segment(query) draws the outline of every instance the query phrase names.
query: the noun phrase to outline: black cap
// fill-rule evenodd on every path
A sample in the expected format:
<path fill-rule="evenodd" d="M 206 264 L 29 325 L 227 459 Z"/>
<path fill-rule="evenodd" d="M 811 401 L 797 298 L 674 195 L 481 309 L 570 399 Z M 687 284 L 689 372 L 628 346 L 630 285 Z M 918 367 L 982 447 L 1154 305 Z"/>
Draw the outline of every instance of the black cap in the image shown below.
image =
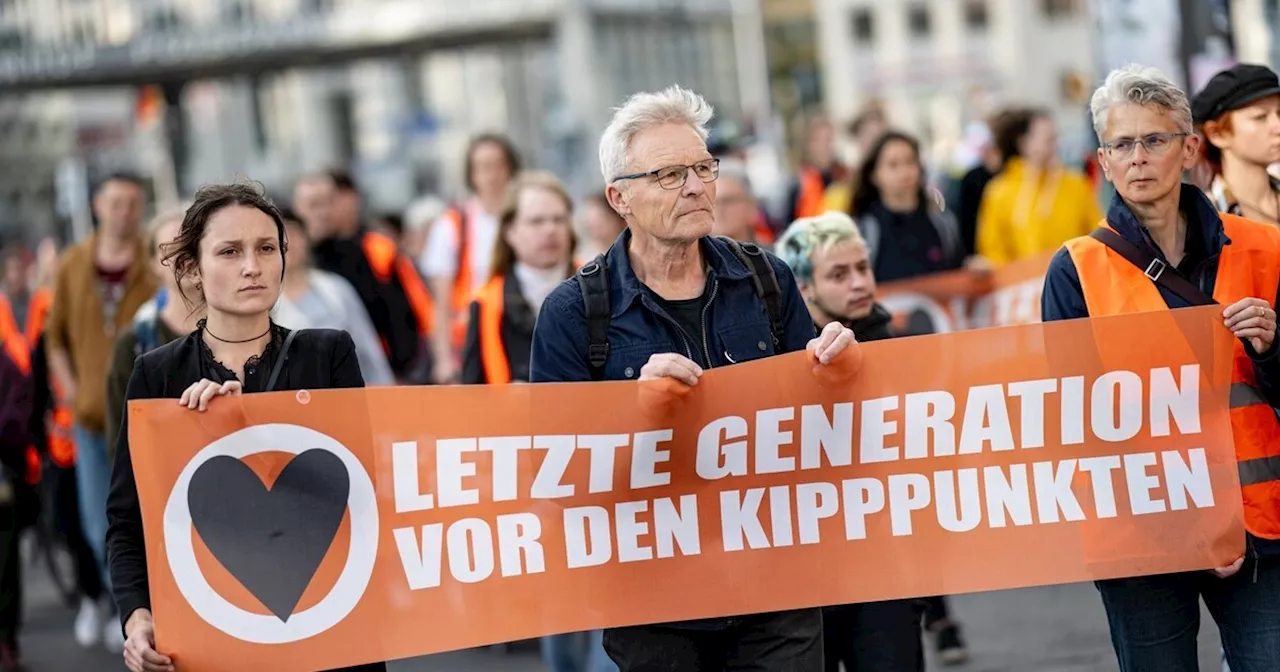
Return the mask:
<path fill-rule="evenodd" d="M 1253 64 L 1238 64 L 1229 69 L 1217 73 L 1191 103 L 1194 123 L 1199 124 L 1216 119 L 1228 112 L 1245 106 L 1267 96 L 1280 94 L 1280 77 L 1267 66 Z"/>

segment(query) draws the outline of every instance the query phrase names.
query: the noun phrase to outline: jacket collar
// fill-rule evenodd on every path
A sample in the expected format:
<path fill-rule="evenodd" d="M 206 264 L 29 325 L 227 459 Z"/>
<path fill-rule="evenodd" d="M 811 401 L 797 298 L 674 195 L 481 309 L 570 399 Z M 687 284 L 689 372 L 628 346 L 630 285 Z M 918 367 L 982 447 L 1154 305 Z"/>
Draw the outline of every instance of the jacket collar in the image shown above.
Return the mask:
<path fill-rule="evenodd" d="M 1223 246 L 1229 245 L 1231 241 L 1227 238 L 1219 212 L 1201 190 L 1194 186 L 1183 183 L 1181 187 L 1179 208 L 1187 217 L 1189 226 L 1199 224 L 1207 254 L 1211 257 L 1221 253 Z M 1118 192 L 1113 198 L 1110 208 L 1106 216 L 1107 223 L 1129 242 L 1146 246 L 1158 254 L 1158 248 Z"/>
<path fill-rule="evenodd" d="M 612 317 L 617 318 L 643 295 L 643 286 L 631 267 L 628 251 L 632 235 L 629 226 L 617 239 L 604 256 L 609 276 Z M 701 251 L 708 268 L 708 276 L 731 281 L 745 280 L 750 277 L 749 269 L 729 248 L 727 243 L 710 236 L 704 236 L 699 241 Z"/>
<path fill-rule="evenodd" d="M 878 335 L 887 330 L 892 318 L 892 314 L 880 304 L 876 303 L 869 314 L 865 317 L 854 321 L 848 325 L 854 333 L 857 340 L 862 341 L 875 340 L 883 336 Z"/>

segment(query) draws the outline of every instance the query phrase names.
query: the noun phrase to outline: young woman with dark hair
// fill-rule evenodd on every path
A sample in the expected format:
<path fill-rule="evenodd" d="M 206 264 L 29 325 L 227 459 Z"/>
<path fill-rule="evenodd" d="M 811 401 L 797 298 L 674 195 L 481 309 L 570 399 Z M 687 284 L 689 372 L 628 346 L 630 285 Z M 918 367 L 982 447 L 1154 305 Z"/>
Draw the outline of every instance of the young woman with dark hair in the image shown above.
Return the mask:
<path fill-rule="evenodd" d="M 887 132 L 873 144 L 859 169 L 850 211 L 866 242 L 876 278 L 883 283 L 959 268 L 965 257 L 958 226 L 954 217 L 931 198 L 927 191 L 919 144 L 915 138 L 900 132 Z"/>
<path fill-rule="evenodd" d="M 195 331 L 138 357 L 127 386 L 125 400 L 168 398 L 193 411 L 204 411 L 215 397 L 280 390 L 363 387 L 364 383 L 351 337 L 344 331 L 319 329 L 291 332 L 273 323 L 269 313 L 279 297 L 285 269 L 286 236 L 281 214 L 257 187 L 244 184 L 206 186 L 199 191 L 165 257 L 179 287 L 189 307 L 206 311 Z M 144 531 L 132 463 L 127 412 L 121 422 L 107 506 L 108 523 L 107 545 L 112 588 L 126 639 L 124 660 L 131 672 L 167 672 L 175 669 L 172 659 L 156 651 L 148 583 Z M 380 663 L 356 669 L 385 670 Z"/>

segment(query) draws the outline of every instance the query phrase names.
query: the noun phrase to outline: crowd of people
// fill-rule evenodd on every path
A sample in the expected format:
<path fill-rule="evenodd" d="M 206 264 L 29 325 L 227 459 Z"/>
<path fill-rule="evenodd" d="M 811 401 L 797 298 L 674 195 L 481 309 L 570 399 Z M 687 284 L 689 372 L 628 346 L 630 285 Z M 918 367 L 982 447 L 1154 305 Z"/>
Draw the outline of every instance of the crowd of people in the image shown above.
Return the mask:
<path fill-rule="evenodd" d="M 465 199 L 374 220 L 350 174 L 335 169 L 304 175 L 282 207 L 252 184 L 206 185 L 183 208 L 159 213 L 144 227 L 145 182 L 129 174 L 109 175 L 94 190 L 95 232 L 58 253 L 52 243 L 5 247 L 0 327 L 0 671 L 20 670 L 18 535 L 30 521 L 32 488 L 55 491 L 53 514 L 75 560 L 80 606 L 71 628 L 79 645 L 110 647 L 136 672 L 176 669 L 173 661 L 155 649 L 142 528 L 124 409 L 130 399 L 173 398 L 199 413 L 221 396 L 280 390 L 396 385 L 671 379 L 692 387 L 708 369 L 801 350 L 839 375 L 850 344 L 897 336 L 876 285 L 959 269 L 980 272 L 1056 250 L 1043 286 L 1042 317 L 1047 321 L 1220 303 L 1225 325 L 1240 339 L 1233 370 L 1248 399 L 1233 399 L 1232 421 L 1244 488 L 1248 553 L 1230 566 L 1207 572 L 1110 580 L 1097 583 L 1123 672 L 1194 670 L 1201 598 L 1221 629 L 1225 661 L 1237 672 L 1280 670 L 1280 420 L 1280 357 L 1274 347 L 1280 270 L 1280 183 L 1269 171 L 1280 159 L 1280 79 L 1266 66 L 1241 65 L 1219 74 L 1193 100 L 1156 70 L 1133 66 L 1112 72 L 1092 98 L 1099 168 L 1118 194 L 1104 214 L 1094 183 L 1059 160 L 1053 121 L 1040 109 L 1008 109 L 992 117 L 975 165 L 949 185 L 930 180 L 918 139 L 891 127 L 883 110 L 868 110 L 851 127 L 860 154 L 856 167 L 838 160 L 831 121 L 814 119 L 782 227 L 766 212 L 738 158 L 709 152 L 707 128 L 714 112 L 697 94 L 677 87 L 633 96 L 619 107 L 600 141 L 602 191 L 578 203 L 554 175 L 526 168 L 511 141 L 499 135 L 476 136 L 464 155 Z M 671 624 L 655 624 L 542 638 L 543 655 L 553 672 L 749 669 L 868 672 L 923 670 L 927 632 L 943 663 L 962 663 L 968 652 L 945 596 Z"/>

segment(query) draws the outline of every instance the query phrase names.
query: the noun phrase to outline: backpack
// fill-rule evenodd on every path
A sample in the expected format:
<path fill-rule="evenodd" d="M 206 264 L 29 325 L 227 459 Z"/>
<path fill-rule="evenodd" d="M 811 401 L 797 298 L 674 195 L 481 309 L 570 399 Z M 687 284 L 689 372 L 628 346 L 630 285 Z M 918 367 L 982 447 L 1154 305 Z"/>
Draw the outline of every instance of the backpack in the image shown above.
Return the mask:
<path fill-rule="evenodd" d="M 604 380 L 604 370 L 609 351 L 608 335 L 611 319 L 611 311 L 605 254 L 602 253 L 576 271 L 575 277 L 582 293 L 585 311 L 588 340 L 588 356 L 592 380 Z M 781 290 L 773 267 L 759 246 L 752 243 L 741 243 L 725 236 L 715 236 L 727 244 L 738 259 L 747 266 L 755 293 L 764 305 L 769 317 L 772 340 L 776 351 L 783 331 L 781 313 Z"/>
<path fill-rule="evenodd" d="M 157 323 L 160 313 L 168 300 L 168 292 L 164 289 L 160 289 L 154 299 L 154 310 L 149 310 L 135 317 L 132 323 L 132 330 L 135 342 L 134 347 L 134 354 L 135 358 L 153 350 L 161 346 Z"/>

